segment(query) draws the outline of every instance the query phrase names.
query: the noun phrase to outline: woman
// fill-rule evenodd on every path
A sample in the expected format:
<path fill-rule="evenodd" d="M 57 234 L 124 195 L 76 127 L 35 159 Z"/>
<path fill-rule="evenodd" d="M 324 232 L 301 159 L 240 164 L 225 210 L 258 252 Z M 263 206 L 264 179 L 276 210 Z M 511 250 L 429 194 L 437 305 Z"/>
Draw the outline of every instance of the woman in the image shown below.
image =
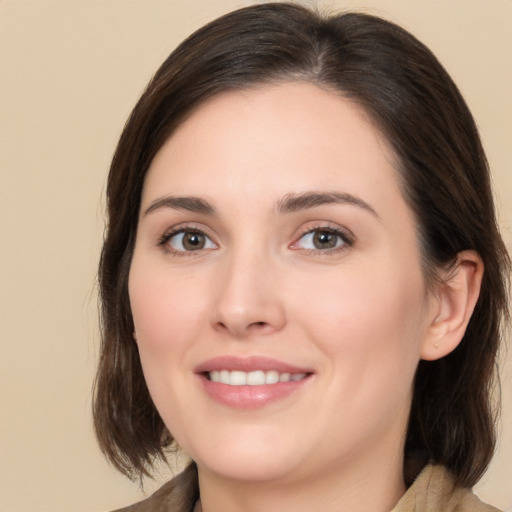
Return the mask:
<path fill-rule="evenodd" d="M 325 18 L 293 4 L 264 4 L 233 12 L 200 29 L 171 54 L 151 81 L 128 120 L 112 163 L 107 192 L 109 222 L 100 267 L 103 343 L 95 397 L 95 424 L 101 447 L 117 468 L 130 477 L 148 475 L 155 458 L 162 458 L 175 441 L 194 460 L 187 470 L 145 501 L 126 510 L 218 511 L 243 510 L 491 510 L 469 491 L 486 469 L 494 448 L 494 415 L 490 395 L 502 321 L 507 312 L 508 256 L 497 229 L 486 161 L 473 119 L 455 85 L 429 50 L 404 30 L 380 18 L 352 13 Z"/>

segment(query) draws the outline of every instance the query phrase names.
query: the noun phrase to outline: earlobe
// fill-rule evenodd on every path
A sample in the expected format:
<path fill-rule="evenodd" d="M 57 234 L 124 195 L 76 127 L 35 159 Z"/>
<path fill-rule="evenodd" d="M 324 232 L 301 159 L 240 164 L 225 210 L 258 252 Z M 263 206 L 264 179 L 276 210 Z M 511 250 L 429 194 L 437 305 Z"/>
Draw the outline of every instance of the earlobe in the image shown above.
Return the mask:
<path fill-rule="evenodd" d="M 477 252 L 469 250 L 458 254 L 455 267 L 447 270 L 443 276 L 443 281 L 438 287 L 436 297 L 436 307 L 421 349 L 421 358 L 425 360 L 438 360 L 451 352 L 458 346 L 462 339 L 478 299 L 484 270 L 484 266 L 481 258 Z"/>

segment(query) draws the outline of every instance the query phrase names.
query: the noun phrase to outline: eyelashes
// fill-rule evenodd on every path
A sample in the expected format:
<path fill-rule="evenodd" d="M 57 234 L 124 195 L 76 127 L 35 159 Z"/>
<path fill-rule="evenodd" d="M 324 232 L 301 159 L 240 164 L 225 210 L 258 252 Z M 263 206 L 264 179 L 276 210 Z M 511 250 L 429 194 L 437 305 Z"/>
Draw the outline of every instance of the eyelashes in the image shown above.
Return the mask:
<path fill-rule="evenodd" d="M 354 237 L 346 230 L 337 227 L 321 225 L 312 228 L 308 228 L 307 231 L 302 234 L 299 239 L 290 246 L 291 249 L 298 250 L 304 250 L 308 252 L 319 252 L 322 254 L 330 254 L 334 252 L 339 252 L 354 245 Z"/>
<path fill-rule="evenodd" d="M 306 228 L 288 248 L 297 251 L 302 251 L 308 254 L 326 255 L 341 252 L 353 246 L 355 241 L 354 237 L 350 231 L 342 228 L 324 224 Z M 204 230 L 195 226 L 182 226 L 165 233 L 159 240 L 157 244 L 172 254 L 178 256 L 191 256 L 199 254 L 220 248 Z"/>
<path fill-rule="evenodd" d="M 217 249 L 218 247 L 204 231 L 198 228 L 187 226 L 165 233 L 160 239 L 158 245 L 163 247 L 170 252 L 177 255 L 185 255 L 188 253 L 195 253 L 199 251 Z"/>

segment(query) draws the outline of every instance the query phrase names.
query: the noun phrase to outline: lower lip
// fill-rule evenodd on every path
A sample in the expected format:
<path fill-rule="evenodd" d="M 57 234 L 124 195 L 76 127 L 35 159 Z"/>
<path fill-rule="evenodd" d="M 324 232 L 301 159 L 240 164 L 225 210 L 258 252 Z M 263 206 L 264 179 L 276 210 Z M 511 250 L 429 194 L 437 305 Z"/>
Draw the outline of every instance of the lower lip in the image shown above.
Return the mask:
<path fill-rule="evenodd" d="M 247 385 L 239 386 L 233 386 L 226 384 L 211 381 L 203 374 L 199 375 L 203 387 L 208 395 L 216 401 L 222 404 L 233 408 L 244 409 L 258 409 L 272 403 L 286 398 L 298 391 L 310 380 L 311 375 L 308 375 L 304 378 L 298 381 L 281 382 L 273 384 L 251 386 Z"/>

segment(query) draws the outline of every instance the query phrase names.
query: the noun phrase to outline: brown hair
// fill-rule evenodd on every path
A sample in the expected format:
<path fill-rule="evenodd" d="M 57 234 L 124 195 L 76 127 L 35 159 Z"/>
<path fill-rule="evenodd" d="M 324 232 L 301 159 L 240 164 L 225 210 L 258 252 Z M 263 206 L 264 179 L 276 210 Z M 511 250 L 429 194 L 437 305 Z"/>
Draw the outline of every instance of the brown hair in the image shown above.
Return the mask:
<path fill-rule="evenodd" d="M 364 107 L 396 152 L 404 195 L 416 215 L 427 284 L 435 278 L 435 269 L 454 263 L 459 252 L 470 248 L 478 252 L 486 266 L 480 296 L 462 343 L 451 354 L 435 362 L 421 361 L 417 372 L 404 459 L 420 456 L 420 467 L 428 460 L 448 466 L 461 486 L 472 486 L 484 472 L 493 453 L 495 441 L 495 416 L 491 395 L 501 328 L 508 309 L 507 290 L 510 262 L 497 227 L 486 159 L 473 118 L 456 86 L 432 53 L 406 30 L 375 16 L 349 12 L 325 18 L 301 6 L 282 3 L 270 3 L 237 10 L 208 24 L 184 41 L 160 67 L 138 102 L 126 124 L 113 159 L 107 185 L 108 222 L 99 270 L 102 330 L 102 344 L 93 405 L 96 433 L 103 452 L 119 470 L 131 477 L 149 474 L 155 457 L 163 458 L 173 439 L 153 405 L 143 377 L 136 344 L 132 340 L 133 326 L 128 294 L 128 276 L 135 238 L 143 183 L 153 157 L 176 128 L 200 104 L 217 93 L 275 82 L 303 80 L 328 88 Z"/>

